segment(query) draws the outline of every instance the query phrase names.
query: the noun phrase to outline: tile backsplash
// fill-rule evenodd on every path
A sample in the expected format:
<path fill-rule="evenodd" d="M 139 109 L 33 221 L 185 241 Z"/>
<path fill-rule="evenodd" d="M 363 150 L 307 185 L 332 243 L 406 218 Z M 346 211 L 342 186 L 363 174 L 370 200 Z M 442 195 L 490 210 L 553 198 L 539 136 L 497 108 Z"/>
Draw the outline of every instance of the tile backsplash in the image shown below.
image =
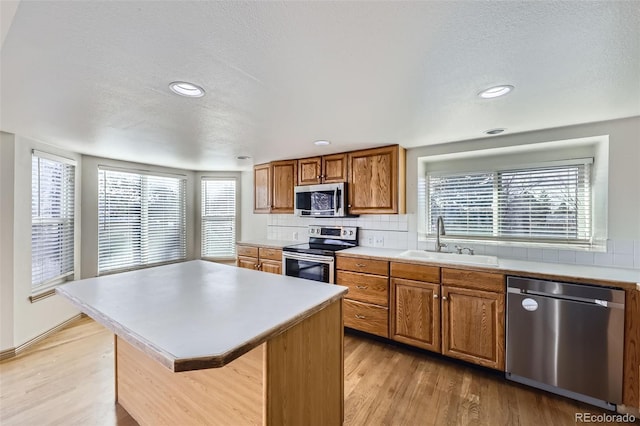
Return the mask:
<path fill-rule="evenodd" d="M 343 226 L 359 226 L 359 245 L 369 247 L 380 247 L 396 249 L 433 249 L 435 245 L 434 240 L 418 241 L 417 232 L 409 232 L 409 222 L 416 219 L 414 215 L 364 215 L 353 218 L 303 218 L 288 214 L 269 214 L 267 222 L 267 239 L 306 242 L 308 238 L 308 225 Z M 640 240 L 607 240 L 607 252 L 578 251 L 559 249 L 522 247 L 515 245 L 503 245 L 475 243 L 458 243 L 462 246 L 473 248 L 476 254 L 493 255 L 503 258 L 541 262 L 640 269 Z M 444 236 L 443 242 L 447 242 Z"/>

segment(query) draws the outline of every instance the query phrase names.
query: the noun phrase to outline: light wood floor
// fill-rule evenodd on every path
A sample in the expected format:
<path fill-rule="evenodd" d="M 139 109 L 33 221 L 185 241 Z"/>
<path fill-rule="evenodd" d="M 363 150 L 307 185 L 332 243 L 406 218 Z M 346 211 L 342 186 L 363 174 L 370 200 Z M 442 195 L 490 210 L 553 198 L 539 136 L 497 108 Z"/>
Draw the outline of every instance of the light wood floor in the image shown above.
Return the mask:
<path fill-rule="evenodd" d="M 602 413 L 599 409 L 505 381 L 499 374 L 452 361 L 423 352 L 376 341 L 358 335 L 346 334 L 345 339 L 345 425 L 536 425 L 575 425 L 574 412 Z M 38 344 L 23 354 L 0 364 L 0 424 L 4 426 L 15 425 L 137 425 L 126 411 L 114 403 L 114 383 L 113 338 L 111 333 L 88 318 L 83 318 Z"/>

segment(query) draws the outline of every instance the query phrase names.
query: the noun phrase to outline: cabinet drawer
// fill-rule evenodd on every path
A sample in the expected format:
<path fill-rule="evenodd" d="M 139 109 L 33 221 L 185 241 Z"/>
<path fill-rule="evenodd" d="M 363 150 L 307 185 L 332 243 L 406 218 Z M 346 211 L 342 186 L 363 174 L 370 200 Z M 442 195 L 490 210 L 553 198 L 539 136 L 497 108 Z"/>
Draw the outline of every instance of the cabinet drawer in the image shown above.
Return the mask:
<path fill-rule="evenodd" d="M 259 250 L 259 256 L 261 260 L 266 259 L 281 261 L 282 259 L 282 251 L 281 249 L 277 249 L 260 247 Z"/>
<path fill-rule="evenodd" d="M 344 326 L 388 338 L 388 309 L 380 306 L 354 301 L 347 299 L 343 299 Z"/>
<path fill-rule="evenodd" d="M 347 298 L 365 302 L 386 306 L 388 306 L 388 278 L 380 276 L 342 271 L 337 271 L 337 276 L 336 283 L 350 288 L 347 294 Z"/>
<path fill-rule="evenodd" d="M 281 274 L 282 269 L 282 263 L 278 261 L 268 260 L 261 260 L 260 267 L 260 271 L 276 274 Z"/>
<path fill-rule="evenodd" d="M 336 264 L 336 268 L 340 270 L 344 270 L 388 276 L 389 266 L 389 261 L 368 259 L 337 256 Z"/>
<path fill-rule="evenodd" d="M 494 273 L 443 268 L 442 269 L 441 274 L 442 284 L 460 287 L 505 293 L 505 279 L 504 275 Z"/>
<path fill-rule="evenodd" d="M 405 279 L 435 283 L 440 283 L 440 268 L 436 266 L 431 266 L 418 264 L 391 262 L 390 267 L 390 273 L 391 277 L 403 278 Z"/>
<path fill-rule="evenodd" d="M 258 248 L 253 246 L 249 246 L 239 245 L 237 247 L 237 252 L 238 256 L 253 257 L 257 258 L 258 256 Z"/>
<path fill-rule="evenodd" d="M 258 259 L 253 257 L 250 257 L 238 256 L 236 262 L 236 266 L 243 268 L 255 270 L 257 270 L 258 264 Z"/>

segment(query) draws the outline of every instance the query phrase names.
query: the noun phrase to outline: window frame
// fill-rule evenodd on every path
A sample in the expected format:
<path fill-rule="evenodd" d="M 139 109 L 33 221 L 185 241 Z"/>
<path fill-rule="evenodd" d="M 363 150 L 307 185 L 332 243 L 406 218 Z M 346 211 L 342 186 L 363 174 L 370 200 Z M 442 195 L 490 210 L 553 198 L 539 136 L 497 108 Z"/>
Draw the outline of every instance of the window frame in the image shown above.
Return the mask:
<path fill-rule="evenodd" d="M 520 164 L 509 166 L 502 166 L 481 170 L 466 170 L 427 172 L 425 177 L 426 183 L 426 237 L 435 237 L 435 218 L 432 214 L 431 195 L 430 191 L 431 185 L 429 180 L 433 177 L 460 177 L 466 175 L 492 175 L 491 209 L 492 223 L 490 235 L 474 234 L 447 234 L 446 239 L 466 241 L 479 241 L 501 243 L 548 244 L 553 245 L 591 246 L 593 242 L 593 190 L 591 166 L 594 162 L 594 158 L 572 158 L 538 163 Z M 587 232 L 586 237 L 566 238 L 554 238 L 550 236 L 536 237 L 527 237 L 520 235 L 511 236 L 504 233 L 506 223 L 503 214 L 505 207 L 503 203 L 505 194 L 501 190 L 502 175 L 524 173 L 537 174 L 549 170 L 563 168 L 567 169 L 572 167 L 586 167 L 583 173 L 576 173 L 578 178 L 586 177 L 587 190 L 583 197 L 588 203 L 585 209 L 576 213 L 586 213 L 586 217 L 576 225 L 576 233 Z M 530 226 L 530 232 L 535 232 L 535 228 Z M 579 184 L 575 190 L 579 193 Z"/>
<path fill-rule="evenodd" d="M 188 247 L 188 228 L 187 221 L 189 208 L 187 204 L 188 194 L 188 176 L 181 174 L 176 174 L 122 167 L 117 167 L 99 164 L 97 168 L 98 175 L 97 212 L 98 231 L 97 238 L 97 275 L 101 276 L 128 271 L 141 269 L 168 264 L 182 262 L 187 260 L 189 250 Z M 101 198 L 100 185 L 100 172 L 107 172 L 126 173 L 141 178 L 147 176 L 161 178 L 170 178 L 178 180 L 181 186 L 180 190 L 181 198 L 180 202 L 181 214 L 181 242 L 179 245 L 183 250 L 182 254 L 179 258 L 163 260 L 152 262 L 138 262 L 134 264 L 118 268 L 113 268 L 102 270 L 100 268 L 100 227 L 103 226 L 100 217 Z M 145 197 L 146 205 L 141 202 L 139 222 L 140 224 L 140 251 L 148 244 L 149 231 L 148 224 L 148 216 L 145 221 L 143 215 L 148 213 L 148 201 Z M 148 181 L 145 180 L 139 184 L 141 200 L 144 193 L 148 195 Z M 142 260 L 145 256 L 141 252 L 138 255 Z M 142 239 L 145 232 L 147 235 L 147 240 Z"/>
<path fill-rule="evenodd" d="M 434 240 L 433 235 L 428 235 L 427 222 L 426 176 L 428 172 L 441 171 L 478 171 L 513 165 L 519 166 L 526 163 L 541 163 L 573 158 L 586 158 L 590 157 L 594 159 L 591 172 L 592 232 L 592 244 L 583 246 L 572 244 L 529 242 L 490 241 L 469 239 L 455 241 L 478 245 L 479 250 L 483 245 L 489 254 L 500 247 L 541 248 L 578 251 L 599 252 L 606 252 L 608 247 L 609 215 L 608 209 L 610 169 L 610 134 L 600 134 L 573 138 L 562 138 L 542 140 L 531 140 L 514 136 L 468 141 L 442 146 L 424 147 L 411 154 L 417 161 L 416 169 L 417 191 L 415 202 L 417 242 L 428 247 Z"/>
<path fill-rule="evenodd" d="M 200 258 L 204 259 L 220 261 L 235 260 L 237 253 L 236 247 L 239 235 L 240 221 L 240 180 L 239 176 L 227 175 L 213 175 L 205 174 L 200 176 L 199 193 L 199 201 L 200 243 Z M 206 223 L 204 206 L 206 202 L 205 198 L 204 185 L 205 181 L 234 181 L 235 189 L 234 224 L 233 242 L 232 247 L 232 252 L 227 255 L 221 256 L 211 256 L 205 255 L 204 251 L 206 242 L 205 237 L 205 223 Z"/>
<path fill-rule="evenodd" d="M 78 184 L 78 164 L 76 160 L 38 150 L 32 148 L 31 153 L 32 168 L 31 173 L 31 210 L 32 214 L 31 223 L 31 272 L 30 301 L 34 302 L 54 294 L 54 290 L 56 286 L 75 279 L 77 268 L 78 251 L 76 245 L 77 237 L 77 230 L 78 204 L 77 200 Z M 63 254 L 70 252 L 70 270 L 66 270 L 60 274 L 46 279 L 34 285 L 33 267 L 34 263 L 34 227 L 48 224 L 58 224 L 72 235 L 63 237 L 60 243 L 64 247 L 59 251 Z M 58 163 L 71 169 L 66 171 L 72 180 L 70 189 L 63 181 L 61 186 L 64 194 L 61 198 L 67 198 L 66 205 L 72 216 L 62 215 L 57 218 L 41 218 L 40 214 L 34 217 L 34 179 L 37 179 L 38 197 L 37 203 L 39 209 L 42 201 L 42 188 L 40 184 L 42 170 L 40 160 L 46 160 Z M 34 175 L 33 163 L 38 158 L 37 175 Z M 61 264 L 61 270 L 65 268 Z"/>

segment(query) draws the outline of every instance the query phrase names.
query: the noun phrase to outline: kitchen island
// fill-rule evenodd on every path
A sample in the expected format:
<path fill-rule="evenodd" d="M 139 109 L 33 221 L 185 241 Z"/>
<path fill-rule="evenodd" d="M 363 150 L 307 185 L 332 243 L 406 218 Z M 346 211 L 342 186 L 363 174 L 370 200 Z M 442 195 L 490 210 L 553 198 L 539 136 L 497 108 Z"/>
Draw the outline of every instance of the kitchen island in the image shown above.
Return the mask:
<path fill-rule="evenodd" d="M 340 425 L 343 420 L 343 345 L 342 298 L 347 288 L 288 277 L 269 274 L 202 261 L 180 263 L 78 281 L 58 287 L 56 292 L 115 334 L 115 372 L 116 400 L 141 424 L 266 424 Z"/>

